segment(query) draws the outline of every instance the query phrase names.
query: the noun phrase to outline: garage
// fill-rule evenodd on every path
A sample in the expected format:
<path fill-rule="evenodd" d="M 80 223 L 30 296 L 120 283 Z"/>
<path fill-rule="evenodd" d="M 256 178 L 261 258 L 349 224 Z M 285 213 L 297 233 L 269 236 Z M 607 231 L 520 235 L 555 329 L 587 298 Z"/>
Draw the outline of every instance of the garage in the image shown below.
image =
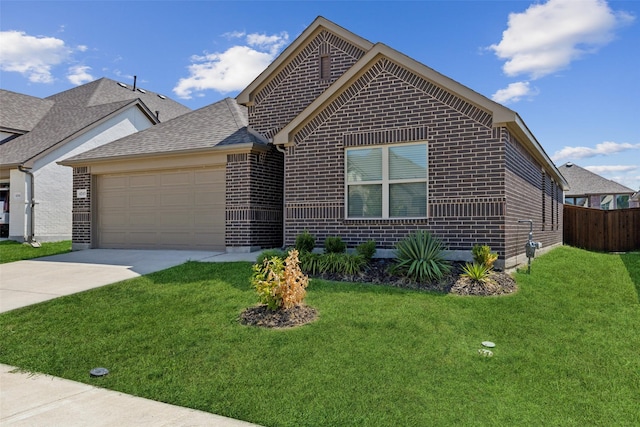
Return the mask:
<path fill-rule="evenodd" d="M 95 188 L 96 200 L 96 246 L 100 248 L 219 250 L 225 250 L 225 170 L 224 166 L 97 175 Z"/>

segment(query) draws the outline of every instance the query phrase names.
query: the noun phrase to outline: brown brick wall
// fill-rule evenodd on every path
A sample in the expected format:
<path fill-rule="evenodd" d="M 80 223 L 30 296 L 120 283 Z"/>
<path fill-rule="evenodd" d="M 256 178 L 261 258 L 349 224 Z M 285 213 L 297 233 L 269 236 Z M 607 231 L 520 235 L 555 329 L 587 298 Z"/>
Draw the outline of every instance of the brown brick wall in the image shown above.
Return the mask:
<path fill-rule="evenodd" d="M 249 123 L 251 127 L 266 137 L 270 138 L 297 116 L 300 112 L 310 104 L 361 57 L 365 52 L 333 34 L 327 31 L 322 31 L 313 39 L 263 88 L 255 95 L 255 105 L 249 107 Z M 320 79 L 320 57 L 328 54 L 330 59 L 330 79 Z"/>
<path fill-rule="evenodd" d="M 92 213 L 91 209 L 92 183 L 91 175 L 88 167 L 77 167 L 73 169 L 73 186 L 72 209 L 72 245 L 91 245 L 92 231 Z M 77 189 L 87 189 L 87 198 L 77 198 Z"/>
<path fill-rule="evenodd" d="M 283 173 L 283 155 L 270 145 L 270 150 L 264 153 L 232 154 L 227 156 L 226 181 L 226 228 L 225 239 L 227 247 L 255 247 L 270 248 L 282 246 Z"/>
<path fill-rule="evenodd" d="M 297 145 L 288 148 L 285 170 L 285 245 L 293 244 L 298 233 L 307 230 L 316 236 L 317 244 L 321 245 L 327 236 L 340 235 L 350 247 L 371 238 L 375 239 L 379 248 L 392 248 L 395 243 L 416 229 L 428 229 L 438 235 L 451 250 L 470 250 L 474 243 L 489 244 L 503 256 L 505 251 L 503 226 L 505 209 L 504 180 L 505 146 L 491 128 L 491 115 L 411 73 L 389 60 L 382 59 L 314 119 L 294 136 Z M 344 151 L 347 146 L 405 142 L 424 139 L 428 140 L 429 159 L 428 218 L 407 220 L 346 220 L 344 202 Z"/>
<path fill-rule="evenodd" d="M 528 237 L 529 225 L 525 223 L 519 224 L 517 220 L 526 219 L 533 219 L 533 239 L 542 243 L 543 247 L 548 247 L 562 242 L 563 217 L 562 202 L 562 189 L 543 170 L 540 164 L 527 152 L 519 141 L 505 129 L 500 130 L 506 149 L 506 182 L 507 214 L 505 220 L 507 258 L 524 254 L 524 246 Z M 522 255 L 520 262 L 525 262 L 526 258 Z"/>

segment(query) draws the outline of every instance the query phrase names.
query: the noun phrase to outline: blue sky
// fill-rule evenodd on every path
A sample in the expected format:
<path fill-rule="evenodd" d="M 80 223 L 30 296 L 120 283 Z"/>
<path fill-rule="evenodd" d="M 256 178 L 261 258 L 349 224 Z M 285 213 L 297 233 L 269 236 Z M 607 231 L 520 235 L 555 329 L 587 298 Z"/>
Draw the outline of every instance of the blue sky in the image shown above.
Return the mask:
<path fill-rule="evenodd" d="M 236 2 L 218 1 L 1 1 L 0 6 L 0 88 L 42 98 L 104 76 L 130 84 L 136 74 L 139 86 L 171 97 L 195 109 L 237 94 L 316 18 L 320 15 L 372 42 L 381 42 L 517 111 L 557 166 L 572 162 L 635 189 L 640 189 L 640 1 L 571 0 L 517 1 L 344 1 Z"/>

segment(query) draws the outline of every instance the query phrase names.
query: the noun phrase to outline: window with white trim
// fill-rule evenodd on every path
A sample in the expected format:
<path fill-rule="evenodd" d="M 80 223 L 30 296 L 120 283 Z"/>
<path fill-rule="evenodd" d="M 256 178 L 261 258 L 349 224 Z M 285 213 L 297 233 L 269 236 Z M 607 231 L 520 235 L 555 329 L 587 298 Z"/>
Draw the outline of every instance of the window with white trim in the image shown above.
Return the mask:
<path fill-rule="evenodd" d="M 374 218 L 425 218 L 427 214 L 427 155 L 428 151 L 426 143 L 412 143 L 360 148 L 350 148 L 345 151 L 346 197 L 346 218 L 351 219 Z"/>

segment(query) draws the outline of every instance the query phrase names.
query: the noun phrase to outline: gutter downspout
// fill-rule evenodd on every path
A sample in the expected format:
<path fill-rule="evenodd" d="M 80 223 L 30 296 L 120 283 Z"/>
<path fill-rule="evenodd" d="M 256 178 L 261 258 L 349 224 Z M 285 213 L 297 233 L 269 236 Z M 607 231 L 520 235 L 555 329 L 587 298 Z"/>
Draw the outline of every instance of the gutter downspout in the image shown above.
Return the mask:
<path fill-rule="evenodd" d="M 29 181 L 30 183 L 29 187 L 29 191 L 30 201 L 26 202 L 29 209 L 29 218 L 27 230 L 28 232 L 26 237 L 25 235 L 25 241 L 29 243 L 32 247 L 41 247 L 40 243 L 36 241 L 34 237 L 35 223 L 35 206 L 36 204 L 34 190 L 35 192 L 35 179 L 34 175 L 29 168 L 25 168 L 22 164 L 17 167 L 19 171 L 24 173 L 30 177 Z"/>

